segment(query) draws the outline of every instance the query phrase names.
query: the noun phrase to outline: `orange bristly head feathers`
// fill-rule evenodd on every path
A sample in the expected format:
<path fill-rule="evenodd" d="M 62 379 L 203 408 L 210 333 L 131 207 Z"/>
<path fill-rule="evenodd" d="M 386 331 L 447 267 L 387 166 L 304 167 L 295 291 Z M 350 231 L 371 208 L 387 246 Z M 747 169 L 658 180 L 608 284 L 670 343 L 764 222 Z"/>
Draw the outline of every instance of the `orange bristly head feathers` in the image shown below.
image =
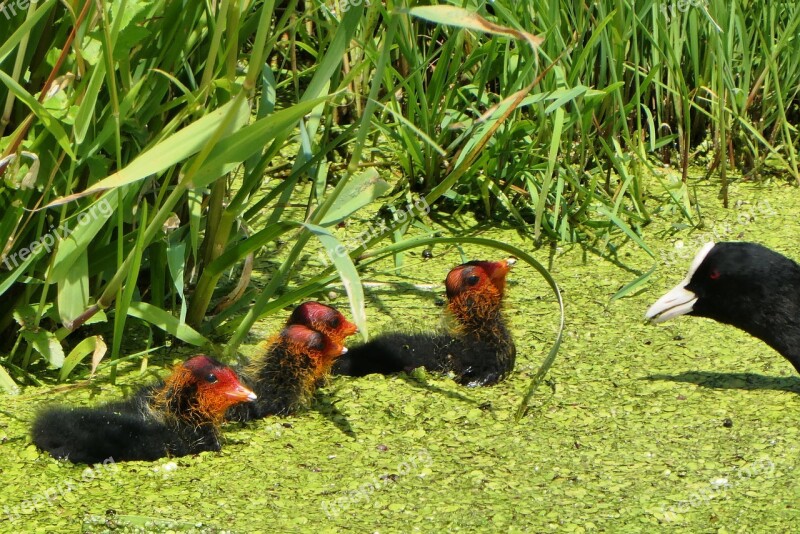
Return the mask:
<path fill-rule="evenodd" d="M 348 351 L 345 347 L 324 334 L 302 325 L 293 324 L 284 328 L 280 334 L 280 342 L 287 347 L 287 351 L 293 354 L 305 354 L 311 361 L 314 380 L 324 377 L 329 371 L 335 360 Z"/>
<path fill-rule="evenodd" d="M 457 266 L 449 272 L 445 281 L 446 291 L 449 302 L 448 307 L 455 317 L 463 326 L 482 320 L 489 320 L 500 311 L 505 288 L 506 276 L 510 269 L 516 262 L 515 257 L 496 262 L 484 261 L 473 261 Z"/>
<path fill-rule="evenodd" d="M 190 421 L 198 425 L 206 424 L 219 425 L 227 409 L 237 403 L 256 400 L 256 396 L 253 392 L 241 385 L 235 372 L 215 359 L 205 355 L 197 355 L 174 368 L 173 372 L 165 381 L 164 387 L 154 395 L 153 407 L 176 417 Z"/>
<path fill-rule="evenodd" d="M 346 338 L 358 332 L 357 326 L 349 321 L 335 308 L 318 302 L 308 301 L 297 306 L 287 321 L 286 326 L 295 325 L 301 325 L 324 334 L 336 344 L 342 344 Z"/>

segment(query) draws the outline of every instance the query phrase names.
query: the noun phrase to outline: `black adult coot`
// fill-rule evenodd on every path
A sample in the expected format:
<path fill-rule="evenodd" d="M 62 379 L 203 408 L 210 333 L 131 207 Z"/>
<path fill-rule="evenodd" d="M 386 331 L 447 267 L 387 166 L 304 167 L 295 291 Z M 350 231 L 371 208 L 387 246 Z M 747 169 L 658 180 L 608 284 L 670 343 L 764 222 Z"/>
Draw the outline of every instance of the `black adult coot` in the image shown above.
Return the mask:
<path fill-rule="evenodd" d="M 792 260 L 759 244 L 742 242 L 707 243 L 695 257 L 685 279 L 651 306 L 645 317 L 656 324 L 684 314 L 710 318 L 723 323 L 733 325 L 762 340 L 788 359 L 796 369 L 800 372 L 800 266 Z"/>

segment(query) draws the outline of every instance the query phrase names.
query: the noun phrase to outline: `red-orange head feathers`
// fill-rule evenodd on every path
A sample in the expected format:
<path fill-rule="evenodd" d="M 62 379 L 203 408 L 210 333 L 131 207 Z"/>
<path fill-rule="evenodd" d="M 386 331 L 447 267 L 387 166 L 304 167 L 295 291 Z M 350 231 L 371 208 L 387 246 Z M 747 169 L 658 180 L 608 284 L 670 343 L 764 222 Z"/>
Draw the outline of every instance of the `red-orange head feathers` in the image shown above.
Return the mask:
<path fill-rule="evenodd" d="M 220 423 L 227 409 L 237 403 L 256 400 L 256 396 L 253 392 L 241 385 L 235 372 L 215 359 L 205 355 L 197 355 L 174 368 L 173 372 L 165 381 L 165 386 L 155 396 L 155 407 L 160 408 L 180 418 L 190 420 L 198 424 L 210 423 L 216 425 Z"/>
<path fill-rule="evenodd" d="M 326 335 L 336 344 L 342 344 L 347 337 L 354 334 L 358 331 L 356 325 L 350 322 L 335 308 L 318 302 L 308 301 L 297 306 L 287 321 L 286 325 L 301 325 Z"/>
<path fill-rule="evenodd" d="M 515 257 L 496 262 L 488 261 L 473 261 L 457 266 L 449 272 L 445 281 L 446 291 L 449 302 L 448 307 L 461 326 L 471 329 L 482 328 L 482 323 L 493 322 L 500 312 L 505 289 L 506 276 L 511 268 L 516 262 Z"/>
<path fill-rule="evenodd" d="M 327 374 L 336 359 L 348 351 L 344 346 L 323 333 L 302 325 L 295 324 L 285 327 L 280 334 L 280 342 L 286 346 L 292 354 L 306 354 L 311 360 L 313 365 L 314 377 L 319 378 Z"/>
<path fill-rule="evenodd" d="M 464 294 L 491 292 L 501 299 L 504 293 L 506 276 L 516 261 L 515 257 L 497 262 L 487 261 L 472 261 L 453 268 L 448 274 L 445 283 L 448 300 Z"/>

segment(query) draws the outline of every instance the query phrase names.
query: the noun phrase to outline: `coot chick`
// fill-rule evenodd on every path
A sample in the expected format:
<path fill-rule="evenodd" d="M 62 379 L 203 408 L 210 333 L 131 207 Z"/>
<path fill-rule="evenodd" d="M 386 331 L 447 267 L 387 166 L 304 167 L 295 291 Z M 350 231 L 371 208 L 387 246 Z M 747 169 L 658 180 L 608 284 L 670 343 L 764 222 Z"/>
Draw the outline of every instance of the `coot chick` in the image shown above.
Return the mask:
<path fill-rule="evenodd" d="M 408 371 L 420 367 L 439 372 L 452 373 L 459 384 L 474 386 L 492 385 L 505 378 L 514 368 L 516 350 L 503 313 L 506 275 L 517 260 L 511 258 L 499 262 L 473 261 L 457 266 L 449 272 L 445 281 L 450 325 L 445 332 L 415 333 L 396 332 L 383 334 L 364 344 L 349 349 L 348 354 L 338 360 L 332 373 L 353 376 L 362 376 L 373 373 L 388 374 Z"/>
<path fill-rule="evenodd" d="M 64 458 L 75 463 L 97 463 L 111 458 L 115 461 L 136 460 L 153 460 L 167 456 L 178 457 L 209 450 L 220 451 L 219 426 L 227 409 L 235 404 L 255 400 L 255 394 L 240 384 L 234 371 L 214 359 L 204 355 L 198 355 L 175 367 L 171 375 L 162 383 L 145 387 L 127 401 L 111 403 L 92 408 L 72 408 L 58 407 L 46 409 L 37 416 L 32 428 L 33 443 L 56 458 Z"/>
<path fill-rule="evenodd" d="M 244 421 L 263 418 L 269 415 L 292 415 L 308 405 L 319 381 L 324 378 L 334 361 L 347 350 L 324 334 L 302 325 L 289 325 L 271 340 L 261 347 L 262 354 L 254 358 L 245 368 L 242 373 L 243 381 L 251 387 L 259 397 L 254 403 L 233 407 L 226 416 L 231 420 Z"/>

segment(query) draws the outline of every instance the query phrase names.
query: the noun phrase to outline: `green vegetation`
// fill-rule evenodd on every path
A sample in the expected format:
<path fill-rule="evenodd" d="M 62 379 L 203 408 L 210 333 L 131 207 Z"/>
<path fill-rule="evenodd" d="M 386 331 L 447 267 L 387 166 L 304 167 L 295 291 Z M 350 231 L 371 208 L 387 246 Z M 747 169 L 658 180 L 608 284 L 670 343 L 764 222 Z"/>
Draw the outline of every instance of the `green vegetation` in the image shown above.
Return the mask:
<path fill-rule="evenodd" d="M 431 6 L 389 1 L 133 0 L 7 2 L 0 7 L 0 294 L 0 390 L 11 392 L 0 413 L 0 502 L 17 506 L 66 480 L 80 480 L 81 469 L 44 458 L 25 440 L 32 414 L 44 399 L 86 403 L 109 399 L 158 373 L 149 358 L 176 359 L 201 350 L 231 360 L 283 321 L 281 310 L 306 298 L 344 298 L 363 334 L 394 324 L 412 328 L 431 323 L 439 308 L 421 307 L 449 267 L 475 257 L 519 256 L 509 299 L 522 352 L 516 376 L 494 389 L 466 390 L 438 377 L 338 379 L 318 398 L 317 410 L 291 421 L 228 429 L 228 449 L 181 460 L 175 473 L 149 464 L 127 464 L 110 480 L 99 475 L 44 508 L 34 506 L 19 514 L 43 530 L 123 528 L 262 531 L 341 527 L 505 530 L 591 528 L 643 530 L 659 525 L 731 531 L 760 518 L 764 528 L 793 511 L 793 427 L 785 417 L 795 401 L 796 380 L 735 372 L 789 373 L 782 359 L 754 340 L 698 321 L 654 328 L 640 324 L 655 272 L 665 263 L 679 278 L 700 240 L 751 239 L 785 250 L 795 234 L 798 166 L 796 125 L 800 122 L 800 4 L 742 0 L 472 1 Z M 346 493 L 411 459 L 412 470 L 366 499 Z M 711 484 L 714 498 L 686 507 L 682 503 Z M 743 468 L 755 482 L 729 483 Z M 347 509 L 330 520 L 325 502 Z M 431 248 L 435 260 L 420 261 L 420 249 Z M 134 496 L 146 496 L 141 508 L 130 505 Z M 563 307 L 555 280 L 565 288 Z M 763 190 L 742 183 L 773 184 Z"/>
<path fill-rule="evenodd" d="M 134 364 L 122 363 L 118 387 L 101 378 L 88 387 L 31 387 L 19 396 L 3 398 L 0 423 L 0 532 L 89 532 L 163 532 L 375 532 L 637 532 L 662 530 L 681 532 L 783 532 L 797 516 L 797 412 L 800 408 L 800 379 L 786 360 L 752 336 L 706 319 L 684 318 L 657 326 L 643 324 L 646 307 L 681 278 L 699 243 L 711 238 L 755 240 L 800 259 L 800 243 L 795 239 L 800 190 L 782 184 L 766 189 L 734 183 L 730 193 L 744 204 L 726 211 L 715 205 L 717 185 L 693 181 L 708 219 L 718 222 L 715 228 L 667 239 L 657 237 L 682 220 L 679 212 L 658 214 L 644 235 L 670 267 L 660 271 L 649 291 L 608 304 L 608 298 L 630 277 L 626 271 L 570 245 L 555 252 L 551 269 L 564 290 L 568 320 L 560 355 L 535 399 L 531 413 L 516 424 L 513 412 L 556 331 L 558 309 L 545 282 L 533 269 L 518 264 L 509 276 L 508 312 L 520 353 L 516 372 L 506 381 L 490 388 L 466 388 L 436 376 L 336 378 L 318 395 L 312 411 L 290 418 L 269 418 L 247 426 L 225 425 L 223 452 L 169 460 L 121 464 L 81 481 L 85 467 L 62 463 L 42 454 L 27 440 L 29 423 L 36 410 L 48 402 L 91 404 L 113 399 L 152 378 L 124 372 Z M 409 254 L 407 275 L 397 278 L 390 258 L 364 272 L 367 298 L 373 331 L 432 323 L 440 309 L 434 305 L 444 272 L 460 259 L 457 250 L 434 247 L 432 260 Z M 619 256 L 627 269 L 646 269 L 652 261 L 646 253 L 632 249 Z M 527 239 L 509 230 L 493 230 L 488 235 L 521 247 Z M 272 332 L 286 317 L 277 313 L 258 326 Z M 34 498 L 55 492 L 53 505 Z M 466 254 L 481 254 L 484 248 L 469 245 Z M 542 248 L 534 256 L 544 262 L 550 252 Z M 434 282 L 434 290 L 416 287 Z M 12 523 L 6 514 L 20 514 Z"/>
<path fill-rule="evenodd" d="M 100 360 L 113 371 L 123 353 L 146 366 L 148 354 L 174 339 L 231 357 L 255 322 L 284 306 L 320 292 L 339 276 L 346 281 L 356 322 L 367 328 L 357 269 L 390 255 L 401 268 L 404 248 L 427 244 L 409 239 L 435 235 L 442 215 L 470 209 L 483 219 L 506 220 L 538 244 L 543 240 L 583 243 L 603 255 L 613 255 L 627 240 L 651 254 L 640 235 L 651 217 L 646 196 L 666 190 L 688 225 L 697 225 L 685 179 L 689 163 L 705 161 L 726 195 L 730 166 L 756 177 L 777 169 L 798 180 L 792 119 L 797 115 L 798 55 L 796 38 L 800 8 L 763 2 L 596 3 L 588 4 L 501 1 L 429 8 L 387 3 L 252 2 L 195 3 L 152 1 L 65 4 L 49 0 L 2 12 L 9 21 L 0 30 L 3 184 L 0 190 L 1 294 L 9 304 L 0 315 L 5 342 L 0 360 L 0 382 L 7 390 L 53 377 L 85 376 Z M 347 243 L 339 226 L 358 210 L 389 229 Z M 274 256 L 277 242 L 290 246 L 261 288 L 250 284 L 254 258 Z M 318 270 L 302 280 L 292 275 L 317 239 L 335 260 L 331 265 L 321 253 Z M 667 184 L 661 177 L 656 160 L 679 163 L 684 180 Z M 375 215 L 377 198 L 385 207 Z"/>

